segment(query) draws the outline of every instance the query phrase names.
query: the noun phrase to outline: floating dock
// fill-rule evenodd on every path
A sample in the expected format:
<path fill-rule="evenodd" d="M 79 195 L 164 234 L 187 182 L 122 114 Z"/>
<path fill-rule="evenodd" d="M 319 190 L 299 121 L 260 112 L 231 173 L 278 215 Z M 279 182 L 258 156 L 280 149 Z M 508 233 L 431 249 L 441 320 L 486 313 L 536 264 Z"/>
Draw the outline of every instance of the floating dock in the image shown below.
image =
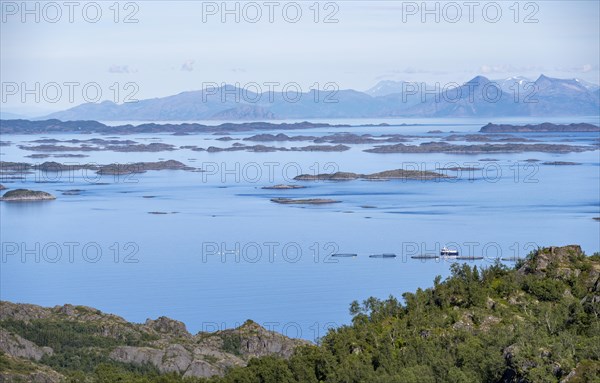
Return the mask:
<path fill-rule="evenodd" d="M 377 254 L 369 255 L 370 258 L 396 258 L 396 254 L 390 253 L 384 253 L 382 254 Z"/>
<path fill-rule="evenodd" d="M 427 254 L 422 254 L 424 255 L 419 255 L 411 256 L 412 259 L 437 259 L 441 257 L 437 255 Z"/>

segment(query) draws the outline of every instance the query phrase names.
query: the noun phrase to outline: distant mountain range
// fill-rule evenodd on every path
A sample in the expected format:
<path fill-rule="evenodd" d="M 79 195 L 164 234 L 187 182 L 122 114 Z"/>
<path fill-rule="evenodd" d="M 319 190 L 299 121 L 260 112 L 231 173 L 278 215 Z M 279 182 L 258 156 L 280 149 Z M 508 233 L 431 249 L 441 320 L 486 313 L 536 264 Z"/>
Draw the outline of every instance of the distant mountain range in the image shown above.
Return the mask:
<path fill-rule="evenodd" d="M 258 93 L 228 85 L 209 91 L 202 90 L 185 92 L 167 97 L 142 100 L 134 103 L 116 104 L 110 101 L 84 104 L 39 118 L 45 119 L 114 121 L 122 120 L 166 121 L 207 120 L 260 120 L 314 118 L 430 117 L 571 116 L 600 114 L 600 86 L 576 79 L 557 79 L 541 75 L 535 82 L 521 76 L 492 81 L 485 77 L 478 76 L 461 85 L 439 85 L 398 81 L 382 81 L 372 88 L 364 92 L 348 89 L 335 92 L 313 90 L 306 93 Z"/>

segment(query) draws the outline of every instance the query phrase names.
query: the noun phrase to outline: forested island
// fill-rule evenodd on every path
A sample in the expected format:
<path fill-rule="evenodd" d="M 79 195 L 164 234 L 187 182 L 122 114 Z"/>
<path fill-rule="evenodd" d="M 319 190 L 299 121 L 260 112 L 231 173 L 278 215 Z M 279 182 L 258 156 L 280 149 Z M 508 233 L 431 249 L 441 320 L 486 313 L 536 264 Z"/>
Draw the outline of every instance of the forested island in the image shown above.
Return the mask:
<path fill-rule="evenodd" d="M 44 382 L 223 383 L 416 382 L 595 382 L 600 373 L 600 255 L 586 256 L 577 245 L 539 249 L 511 267 L 498 263 L 484 269 L 456 263 L 451 266 L 451 276 L 445 280 L 434 278 L 433 287 L 382 300 L 373 298 L 350 304 L 351 324 L 332 330 L 315 345 L 268 331 L 250 320 L 237 329 L 191 335 L 183 323 L 163 317 L 140 324 L 130 323 L 119 317 L 87 307 L 66 305 L 50 308 L 6 302 L 0 303 L 0 380 L 4 382 Z"/>
<path fill-rule="evenodd" d="M 107 125 L 97 121 L 62 121 L 55 119 L 47 120 L 0 120 L 0 134 L 37 134 L 60 133 L 81 133 L 120 134 L 149 133 L 174 133 L 181 134 L 223 132 L 243 132 L 257 130 L 272 130 L 276 129 L 289 130 L 306 129 L 328 127 L 348 127 L 351 125 L 333 125 L 325 123 L 312 123 L 308 122 L 288 123 L 255 122 L 235 123 L 223 123 L 215 126 L 196 123 L 165 124 L 147 123 L 136 125 L 129 124 L 113 126 Z"/>
<path fill-rule="evenodd" d="M 582 123 L 563 125 L 545 123 L 534 125 L 497 125 L 490 123 L 480 129 L 478 133 L 444 135 L 440 130 L 437 136 L 408 135 L 393 133 L 374 135 L 340 131 L 323 136 L 262 133 L 243 138 L 230 137 L 233 132 L 294 131 L 319 128 L 332 129 L 346 128 L 351 129 L 368 126 L 389 127 L 393 126 L 383 123 L 378 125 L 352 125 L 304 122 L 288 123 L 255 122 L 225 123 L 214 126 L 195 123 L 166 124 L 148 123 L 137 125 L 131 124 L 112 126 L 95 121 L 70 121 L 48 120 L 39 121 L 19 120 L 0 120 L 0 134 L 41 134 L 64 133 L 113 135 L 106 138 L 70 139 L 43 138 L 16 145 L 19 149 L 34 152 L 26 157 L 33 158 L 65 157 L 76 158 L 86 157 L 90 152 L 109 151 L 124 153 L 133 152 L 170 152 L 182 149 L 207 153 L 250 152 L 262 153 L 273 152 L 342 152 L 351 150 L 351 145 L 374 145 L 369 148 L 360 148 L 363 152 L 380 154 L 401 153 L 411 153 L 481 154 L 537 152 L 554 153 L 574 153 L 599 150 L 598 141 L 594 140 L 585 145 L 560 143 L 541 142 L 535 139 L 506 134 L 510 132 L 517 133 L 543 132 L 560 134 L 566 132 L 599 132 L 600 128 L 594 124 Z M 216 146 L 200 147 L 195 144 L 177 146 L 173 144 L 158 142 L 144 143 L 131 140 L 119 139 L 118 135 L 129 135 L 139 133 L 167 133 L 177 136 L 196 134 L 208 134 L 219 136 L 215 141 L 223 142 L 237 141 L 226 147 Z M 265 145 L 266 142 L 311 142 L 303 146 L 281 146 Z M 2 145 L 11 146 L 11 142 L 3 140 Z M 399 124 L 394 126 L 409 126 L 406 124 Z"/>
<path fill-rule="evenodd" d="M 350 128 L 358 126 L 376 126 L 380 127 L 403 126 L 418 126 L 421 124 L 408 124 L 404 123 L 392 124 L 383 123 L 379 124 L 364 124 L 358 125 L 342 124 L 314 123 L 306 121 L 293 123 L 255 122 L 224 123 L 216 125 L 208 125 L 197 123 L 144 123 L 137 125 L 128 124 L 120 125 L 109 125 L 93 120 L 84 120 L 62 121 L 57 119 L 39 120 L 31 120 L 18 119 L 14 120 L 0 120 L 0 134 L 46 134 L 53 133 L 116 134 L 123 135 L 141 133 L 172 133 L 178 135 L 201 133 L 209 133 L 226 134 L 230 132 L 246 132 L 266 130 L 272 131 L 277 130 L 287 131 L 320 128 Z M 546 122 L 541 124 L 518 125 L 489 123 L 480 129 L 478 133 L 512 133 L 535 132 L 600 132 L 600 126 L 586 123 L 557 124 Z M 358 136 L 353 134 L 344 133 L 343 135 L 331 135 L 323 137 L 311 136 L 288 136 L 284 134 L 258 134 L 244 139 L 250 141 L 310 141 L 338 143 L 371 143 L 375 141 L 371 135 Z M 403 142 L 406 137 L 398 134 L 389 134 L 381 137 L 390 142 Z M 439 129 L 428 133 L 443 133 Z"/>

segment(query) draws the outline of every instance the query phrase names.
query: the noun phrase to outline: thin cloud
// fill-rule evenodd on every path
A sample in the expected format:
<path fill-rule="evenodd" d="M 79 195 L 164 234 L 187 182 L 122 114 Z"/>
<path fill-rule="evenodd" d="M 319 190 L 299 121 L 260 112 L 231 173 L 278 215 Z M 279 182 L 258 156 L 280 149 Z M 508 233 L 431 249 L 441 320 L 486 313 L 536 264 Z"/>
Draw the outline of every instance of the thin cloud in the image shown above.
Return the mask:
<path fill-rule="evenodd" d="M 594 71 L 598 71 L 598 65 L 594 65 L 587 63 L 589 64 L 583 64 L 579 66 L 571 67 L 557 67 L 556 70 L 564 72 L 575 73 L 589 73 Z"/>
<path fill-rule="evenodd" d="M 439 76 L 440 75 L 446 75 L 450 72 L 445 71 L 433 70 L 419 69 L 412 67 L 408 67 L 403 69 L 394 69 L 386 72 L 375 77 L 375 79 L 379 80 L 384 79 L 391 79 L 396 78 L 400 75 L 412 75 L 423 74 Z"/>
<path fill-rule="evenodd" d="M 185 71 L 190 72 L 194 70 L 194 66 L 195 62 L 194 60 L 187 60 L 187 61 L 183 63 L 181 67 L 181 71 Z"/>
<path fill-rule="evenodd" d="M 431 70 L 419 69 L 412 67 L 406 67 L 408 68 L 392 70 L 391 73 L 400 74 L 431 74 L 438 75 L 447 74 L 447 71 Z"/>
<path fill-rule="evenodd" d="M 127 65 L 111 65 L 108 70 L 109 73 L 115 73 L 119 74 L 128 73 L 134 73 L 138 71 L 133 69 L 132 69 Z"/>
<path fill-rule="evenodd" d="M 514 73 L 537 72 L 542 72 L 544 68 L 537 66 L 515 66 L 507 64 L 493 65 L 487 65 L 487 64 L 480 67 L 478 72 L 485 75 L 490 74 L 501 74 Z"/>

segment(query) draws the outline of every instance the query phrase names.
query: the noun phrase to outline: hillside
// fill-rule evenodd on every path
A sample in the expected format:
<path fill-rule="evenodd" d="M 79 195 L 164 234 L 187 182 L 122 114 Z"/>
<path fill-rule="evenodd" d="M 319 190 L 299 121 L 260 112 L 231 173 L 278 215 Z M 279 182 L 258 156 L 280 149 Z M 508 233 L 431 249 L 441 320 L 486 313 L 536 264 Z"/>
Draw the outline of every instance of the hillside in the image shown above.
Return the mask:
<path fill-rule="evenodd" d="M 393 297 L 382 301 L 374 298 L 351 304 L 352 324 L 330 331 L 317 346 L 290 340 L 269 332 L 248 321 L 240 331 L 190 335 L 182 323 L 166 318 L 148 321 L 142 325 L 128 323 L 121 318 L 84 307 L 63 306 L 50 309 L 35 306 L 3 302 L 0 306 L 1 348 L 5 354 L 0 357 L 0 380 L 12 382 L 16 376 L 26 377 L 26 381 L 56 382 L 59 374 L 70 377 L 72 382 L 181 382 L 186 373 L 179 367 L 189 362 L 182 355 L 187 349 L 194 357 L 194 362 L 219 367 L 229 362 L 225 375 L 199 381 L 215 383 L 376 382 L 599 382 L 600 371 L 600 255 L 586 256 L 577 245 L 539 249 L 511 269 L 497 263 L 485 269 L 456 264 L 452 264 L 450 277 L 444 281 L 437 277 L 432 288 L 403 294 L 403 302 Z M 35 374 L 47 376 L 46 380 L 33 380 Z M 283 345 L 274 351 L 271 341 Z"/>
<path fill-rule="evenodd" d="M 148 320 L 143 324 L 130 323 L 118 316 L 104 313 L 91 307 L 67 305 L 48 308 L 27 304 L 19 304 L 3 301 L 0 305 L 0 382 L 84 382 L 86 376 L 94 381 L 115 381 L 108 378 L 115 370 L 126 375 L 130 373 L 146 377 L 175 377 L 175 381 L 180 381 L 182 376 L 188 378 L 221 375 L 231 367 L 245 366 L 250 359 L 269 355 L 285 358 L 289 357 L 297 346 L 307 344 L 306 341 L 289 339 L 278 333 L 269 331 L 250 320 L 237 328 L 209 333 L 190 334 L 183 323 L 166 317 Z"/>

